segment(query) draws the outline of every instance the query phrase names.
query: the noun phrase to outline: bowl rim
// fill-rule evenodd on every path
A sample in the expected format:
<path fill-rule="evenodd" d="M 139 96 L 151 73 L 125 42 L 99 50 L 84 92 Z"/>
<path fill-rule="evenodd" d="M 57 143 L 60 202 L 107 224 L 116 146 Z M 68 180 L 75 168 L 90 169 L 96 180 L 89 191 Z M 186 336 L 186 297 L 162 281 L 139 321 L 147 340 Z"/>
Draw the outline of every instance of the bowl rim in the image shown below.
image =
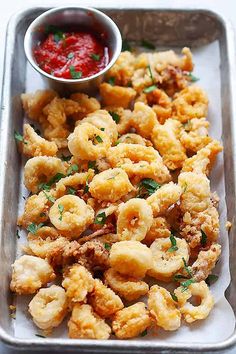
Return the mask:
<path fill-rule="evenodd" d="M 119 56 L 121 52 L 122 46 L 122 39 L 120 31 L 118 27 L 114 21 L 107 15 L 101 11 L 96 9 L 96 8 L 80 6 L 71 5 L 71 6 L 54 7 L 44 12 L 40 15 L 35 18 L 28 27 L 24 37 L 24 49 L 26 57 L 31 66 L 42 75 L 48 78 L 57 82 L 64 83 L 73 84 L 87 82 L 97 78 L 105 74 L 114 64 Z M 104 69 L 95 74 L 91 76 L 77 79 L 69 79 L 56 77 L 46 72 L 40 68 L 34 58 L 32 53 L 32 49 L 29 44 L 30 42 L 30 36 L 34 29 L 40 21 L 42 19 L 48 15 L 54 13 L 61 12 L 59 11 L 71 10 L 81 10 L 85 12 L 89 11 L 95 13 L 99 16 L 105 18 L 109 22 L 111 30 L 112 30 L 115 36 L 116 42 L 115 50 L 111 59 Z"/>

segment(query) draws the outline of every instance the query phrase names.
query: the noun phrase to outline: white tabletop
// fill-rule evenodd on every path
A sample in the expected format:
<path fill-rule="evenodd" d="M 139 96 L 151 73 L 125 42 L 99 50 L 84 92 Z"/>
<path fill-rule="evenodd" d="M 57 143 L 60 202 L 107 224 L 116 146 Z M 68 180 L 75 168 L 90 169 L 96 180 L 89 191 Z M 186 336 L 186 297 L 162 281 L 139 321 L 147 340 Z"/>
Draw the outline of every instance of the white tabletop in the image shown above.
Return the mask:
<path fill-rule="evenodd" d="M 128 2 L 124 0 L 118 0 L 114 1 L 108 0 L 79 0 L 81 1 L 55 0 L 48 1 L 40 0 L 26 0 L 22 1 L 18 0 L 2 0 L 0 6 L 0 82 L 2 82 L 3 65 L 5 37 L 6 26 L 10 16 L 17 11 L 27 8 L 38 6 L 57 6 L 78 4 L 82 6 L 100 6 L 119 7 L 123 4 Z M 172 0 L 172 8 L 184 7 L 201 8 L 206 8 L 217 11 L 230 20 L 236 30 L 236 0 Z M 135 7 L 143 7 L 148 5 L 148 7 L 166 7 L 166 3 L 165 0 L 129 0 L 128 5 L 130 8 Z M 0 343 L 0 354 L 15 354 L 19 353 L 29 354 L 29 352 L 23 351 L 18 351 L 6 348 L 3 344 Z M 226 352 L 230 354 L 236 353 L 236 348 Z"/>

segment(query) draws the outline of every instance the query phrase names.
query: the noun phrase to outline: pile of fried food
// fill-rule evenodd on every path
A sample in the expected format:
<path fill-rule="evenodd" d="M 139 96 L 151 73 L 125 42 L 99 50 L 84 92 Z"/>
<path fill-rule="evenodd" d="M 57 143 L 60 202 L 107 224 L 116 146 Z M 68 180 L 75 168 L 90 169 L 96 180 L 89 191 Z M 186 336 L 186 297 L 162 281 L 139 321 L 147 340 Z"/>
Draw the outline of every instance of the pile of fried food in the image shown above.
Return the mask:
<path fill-rule="evenodd" d="M 24 167 L 24 184 L 31 193 L 25 203 L 24 211 L 18 220 L 18 226 L 29 231 L 23 255 L 14 262 L 10 289 L 18 294 L 35 294 L 29 304 L 29 311 L 35 324 L 48 335 L 68 315 L 69 338 L 108 339 L 112 334 L 121 339 L 143 336 L 150 330 L 160 327 L 168 331 L 177 330 L 181 325 L 181 319 L 188 323 L 207 318 L 215 302 L 206 281 L 212 272 L 222 249 L 217 242 L 219 234 L 218 195 L 210 191 L 209 174 L 217 154 L 222 150 L 222 146 L 208 134 L 209 123 L 206 119 L 208 111 L 208 97 L 200 87 L 192 84 L 192 54 L 188 48 L 184 48 L 180 57 L 173 51 L 133 54 L 128 51 L 123 52 L 100 86 L 101 101 L 82 93 L 74 93 L 68 98 L 61 98 L 56 92 L 48 90 L 22 94 L 23 107 L 29 119 L 39 124 L 42 135 L 31 124 L 24 124 L 23 135 L 15 133 L 21 152 L 29 158 Z M 166 289 L 165 284 L 174 286 L 172 292 Z M 143 301 L 146 294 L 147 306 Z M 189 302 L 195 297 L 195 303 Z"/>

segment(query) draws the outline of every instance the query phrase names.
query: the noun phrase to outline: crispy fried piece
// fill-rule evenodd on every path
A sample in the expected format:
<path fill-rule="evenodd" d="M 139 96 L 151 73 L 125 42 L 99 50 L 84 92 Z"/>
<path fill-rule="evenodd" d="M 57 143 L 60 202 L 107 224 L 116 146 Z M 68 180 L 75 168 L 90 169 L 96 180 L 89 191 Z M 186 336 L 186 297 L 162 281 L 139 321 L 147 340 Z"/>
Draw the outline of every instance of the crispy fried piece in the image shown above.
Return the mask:
<path fill-rule="evenodd" d="M 100 86 L 100 92 L 103 102 L 104 105 L 111 106 L 116 106 L 126 108 L 128 108 L 131 102 L 135 97 L 136 96 L 136 92 L 133 88 L 127 87 L 117 86 L 113 86 L 107 83 L 102 83 Z"/>
<path fill-rule="evenodd" d="M 73 100 L 63 98 L 59 98 L 55 97 L 48 105 L 44 107 L 43 112 L 44 114 L 47 118 L 47 120 L 54 128 L 62 125 L 66 123 L 67 116 L 72 115 L 72 114 L 80 111 L 80 105 L 76 102 Z"/>
<path fill-rule="evenodd" d="M 112 234 L 110 233 L 115 232 L 115 226 L 111 223 L 106 223 L 106 224 L 102 226 L 103 227 L 86 236 L 81 237 L 78 241 L 81 245 L 82 244 L 91 240 L 95 238 L 99 238 L 99 236 L 103 236 L 107 234 Z"/>
<path fill-rule="evenodd" d="M 56 239 L 49 236 L 45 237 L 37 237 L 29 232 L 27 239 L 28 240 L 27 249 L 27 253 L 30 254 L 34 255 L 38 257 L 46 259 L 47 258 L 56 250 L 64 248 L 67 245 L 69 245 L 69 241 L 64 237 L 59 236 Z"/>
<path fill-rule="evenodd" d="M 136 130 L 138 134 L 145 138 L 150 138 L 154 127 L 157 121 L 155 112 L 152 109 L 152 108 L 142 102 L 136 102 L 134 106 L 134 110 L 133 110 L 131 119 L 132 123 L 132 125 Z"/>
<path fill-rule="evenodd" d="M 131 306 L 125 308 L 117 312 L 114 317 L 112 324 L 112 328 L 116 336 L 120 339 L 132 338 L 137 336 L 147 329 L 151 324 L 151 322 L 148 311 L 145 307 L 145 303 L 139 302 Z"/>
<path fill-rule="evenodd" d="M 137 279 L 133 277 L 129 276 L 122 275 L 114 270 L 113 268 L 109 268 L 104 274 L 105 282 L 108 285 L 120 296 L 126 300 L 128 301 L 132 301 L 136 300 L 147 293 L 149 289 L 149 288 L 148 284 L 143 281 Z"/>
<path fill-rule="evenodd" d="M 127 86 L 130 84 L 132 76 L 134 72 L 134 66 L 135 58 L 134 56 L 131 52 L 127 51 L 123 51 L 119 56 L 117 60 L 113 66 L 111 68 L 106 75 L 106 79 L 109 80 L 109 78 L 115 79 L 115 84 L 121 86 Z"/>
<path fill-rule="evenodd" d="M 69 333 L 69 337 L 77 339 L 77 338 L 94 339 L 108 339 L 111 333 L 111 328 L 107 325 L 103 319 L 102 319 L 95 313 L 90 305 L 82 304 L 75 304 L 72 311 L 72 315 L 68 323 Z"/>
<path fill-rule="evenodd" d="M 204 90 L 199 87 L 195 86 L 189 86 L 180 92 L 176 94 L 174 100 L 172 104 L 173 113 L 173 117 L 183 123 L 189 122 L 189 119 L 206 117 L 208 112 L 208 98 Z"/>
<path fill-rule="evenodd" d="M 191 267 L 194 279 L 198 282 L 202 281 L 200 280 L 205 280 L 215 267 L 216 263 L 220 256 L 221 252 L 221 246 L 218 244 L 212 244 L 209 249 L 209 250 L 204 251 L 204 250 L 199 252 L 197 260 L 193 263 L 192 267 Z"/>
<path fill-rule="evenodd" d="M 158 121 L 162 124 L 169 118 L 171 117 L 172 109 L 172 105 L 170 97 L 162 90 L 157 88 L 151 92 L 146 94 L 142 92 L 138 97 L 137 96 L 136 102 L 142 102 L 151 106 L 153 110 L 156 114 Z"/>
<path fill-rule="evenodd" d="M 176 203 L 180 199 L 181 193 L 181 189 L 178 185 L 173 183 L 174 182 L 169 182 L 168 184 L 164 184 L 161 188 L 157 189 L 152 195 L 147 198 L 147 203 L 151 206 L 153 213 L 154 217 L 156 217 L 165 213 L 170 206 Z"/>
<path fill-rule="evenodd" d="M 117 128 L 119 134 L 123 134 L 128 133 L 132 125 L 131 117 L 132 113 L 131 110 L 127 109 L 122 108 L 124 107 L 120 107 L 113 105 L 115 106 L 106 106 L 105 108 L 110 114 L 114 116 L 114 112 L 116 114 L 116 118 Z"/>
<path fill-rule="evenodd" d="M 48 141 L 43 138 L 37 134 L 33 128 L 28 124 L 24 124 L 23 129 L 23 133 L 24 143 L 21 143 L 21 146 L 23 154 L 30 157 L 41 156 L 55 156 L 58 150 L 57 145 L 53 142 Z"/>
<path fill-rule="evenodd" d="M 70 98 L 71 100 L 76 101 L 79 105 L 79 111 L 73 113 L 72 115 L 73 119 L 78 120 L 79 120 L 87 116 L 88 114 L 100 109 L 101 107 L 100 103 L 99 102 L 96 98 L 92 97 L 90 97 L 87 95 L 83 93 L 75 93 L 70 96 Z"/>
<path fill-rule="evenodd" d="M 48 104 L 56 97 L 59 95 L 54 91 L 50 90 L 38 90 L 34 93 L 26 93 L 21 95 L 21 99 L 22 101 L 23 107 L 29 117 L 33 120 L 39 121 L 39 118 L 42 114 L 43 108 Z"/>
<path fill-rule="evenodd" d="M 119 143 L 133 144 L 137 144 L 145 146 L 152 146 L 152 143 L 148 140 L 144 138 L 143 139 L 140 135 L 133 133 L 126 133 L 128 134 L 121 135 L 119 138 Z"/>
<path fill-rule="evenodd" d="M 182 167 L 184 162 L 187 157 L 186 154 L 185 149 L 179 140 L 181 125 L 177 120 L 171 119 L 167 119 L 163 125 L 157 123 L 153 130 L 151 139 L 155 147 L 159 152 L 162 157 L 165 164 L 169 169 L 174 170 Z"/>
<path fill-rule="evenodd" d="M 50 282 L 54 280 L 56 276 L 52 268 L 46 260 L 36 257 L 28 255 L 24 255 L 17 259 L 12 266 L 13 269 L 12 274 L 12 279 L 10 285 L 11 290 L 19 294 L 32 294 L 36 292 L 40 288 Z"/>
<path fill-rule="evenodd" d="M 57 198 L 61 197 L 68 193 L 71 187 L 76 191 L 80 189 L 84 189 L 85 185 L 91 181 L 94 175 L 94 170 L 90 169 L 86 172 L 76 173 L 70 176 L 65 177 L 61 179 L 60 180 L 60 181 L 56 183 L 55 194 Z"/>
<path fill-rule="evenodd" d="M 212 139 L 208 134 L 208 130 L 210 123 L 204 117 L 202 118 L 193 118 L 183 125 L 183 128 L 180 133 L 180 141 L 187 151 L 196 153 L 198 151 L 208 144 L 212 141 Z"/>
<path fill-rule="evenodd" d="M 107 287 L 107 286 L 103 284 L 101 280 L 95 279 L 94 284 L 94 288 L 92 292 L 89 296 L 88 300 L 91 305 L 96 313 L 103 318 L 111 317 L 114 314 L 119 310 L 121 310 L 124 306 L 119 296 L 115 294 L 115 292 Z"/>
<path fill-rule="evenodd" d="M 201 245 L 202 233 L 203 231 L 206 235 L 208 244 L 217 240 L 219 233 L 219 215 L 216 209 L 213 205 L 211 199 L 210 187 L 208 178 L 203 174 L 191 172 L 184 172 L 179 175 L 178 182 L 183 191 L 181 198 L 180 207 L 183 217 L 180 226 L 181 234 L 188 242 L 191 248 L 194 248 Z"/>
<path fill-rule="evenodd" d="M 149 246 L 158 238 L 165 238 L 169 237 L 171 233 L 170 228 L 171 230 L 171 225 L 167 222 L 166 218 L 162 217 L 157 217 L 153 219 L 153 222 L 150 229 L 147 233 L 144 240 L 142 241 L 145 243 Z"/>
<path fill-rule="evenodd" d="M 183 172 L 189 172 L 202 173 L 207 175 L 209 174 L 214 163 L 216 158 L 217 154 L 223 150 L 223 148 L 217 140 L 212 140 L 210 143 L 198 151 L 197 154 L 192 157 L 185 160 L 182 169 Z"/>
<path fill-rule="evenodd" d="M 92 291 L 94 287 L 94 280 L 91 274 L 86 268 L 81 265 L 77 264 L 73 264 L 69 269 L 68 268 L 64 274 L 64 280 L 62 281 L 62 285 L 65 289 L 67 298 L 71 304 L 78 302 L 84 301 L 88 293 Z"/>

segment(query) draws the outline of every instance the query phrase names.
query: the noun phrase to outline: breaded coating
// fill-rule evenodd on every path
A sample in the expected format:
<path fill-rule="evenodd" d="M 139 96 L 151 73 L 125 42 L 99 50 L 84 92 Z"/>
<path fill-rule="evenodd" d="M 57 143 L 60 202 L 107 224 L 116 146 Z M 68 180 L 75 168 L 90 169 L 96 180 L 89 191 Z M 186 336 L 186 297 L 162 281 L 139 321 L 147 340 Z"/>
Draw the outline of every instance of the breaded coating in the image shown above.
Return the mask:
<path fill-rule="evenodd" d="M 182 167 L 184 160 L 187 158 L 185 150 L 179 139 L 181 124 L 177 120 L 171 119 L 167 119 L 163 125 L 157 123 L 153 130 L 151 139 L 155 147 L 159 152 L 163 159 L 164 164 L 171 170 L 174 170 Z"/>
<path fill-rule="evenodd" d="M 216 158 L 217 154 L 223 150 L 223 148 L 217 140 L 212 140 L 210 143 L 198 151 L 197 154 L 185 160 L 182 169 L 183 172 L 189 172 L 202 173 L 207 175 L 209 174 L 214 163 Z"/>
<path fill-rule="evenodd" d="M 36 257 L 28 255 L 24 255 L 20 257 L 20 258 L 16 260 L 12 266 L 13 271 L 12 272 L 12 278 L 10 286 L 11 290 L 19 294 L 32 294 L 36 292 L 40 288 L 50 282 L 54 280 L 56 276 L 52 268 L 46 260 Z"/>
<path fill-rule="evenodd" d="M 100 86 L 100 94 L 102 98 L 103 104 L 107 106 L 116 106 L 126 108 L 128 108 L 135 97 L 136 96 L 136 92 L 133 88 L 127 87 L 117 86 L 113 86 L 107 83 L 102 83 Z"/>
<path fill-rule="evenodd" d="M 111 317 L 114 314 L 119 310 L 121 310 L 124 306 L 119 296 L 115 294 L 115 292 L 102 283 L 102 281 L 98 279 L 95 279 L 94 283 L 94 287 L 93 291 L 89 295 L 89 300 L 88 300 L 93 309 L 97 314 L 103 318 Z"/>
<path fill-rule="evenodd" d="M 132 125 L 132 121 L 131 118 L 132 114 L 131 110 L 127 109 L 122 108 L 124 107 L 112 106 L 108 106 L 104 108 L 112 115 L 116 114 L 115 117 L 116 117 L 117 129 L 119 134 L 123 134 L 128 133 Z"/>
<path fill-rule="evenodd" d="M 114 65 L 113 65 L 106 75 L 106 79 L 109 81 L 110 78 L 115 79 L 115 84 L 121 86 L 127 86 L 130 84 L 132 76 L 134 72 L 134 65 L 135 59 L 134 55 L 130 52 L 128 51 L 124 51 L 123 53 L 122 51 L 118 58 Z"/>
<path fill-rule="evenodd" d="M 116 243 L 112 245 L 110 252 L 110 256 L 109 258 L 111 267 L 120 273 L 125 275 L 132 276 L 138 278 L 143 278 L 145 275 L 148 269 L 152 268 L 153 263 L 152 254 L 151 250 L 145 245 L 137 241 L 122 241 Z"/>
<path fill-rule="evenodd" d="M 161 217 L 158 217 L 154 218 L 150 229 L 147 233 L 143 242 L 147 244 L 148 246 L 158 238 L 165 238 L 169 237 L 171 233 L 170 229 L 172 228 L 166 219 L 167 218 Z"/>
<path fill-rule="evenodd" d="M 206 243 L 215 242 L 217 241 L 219 233 L 219 215 L 211 200 L 210 186 L 208 178 L 203 174 L 191 172 L 182 172 L 179 176 L 178 182 L 183 191 L 181 197 L 180 208 L 183 214 L 182 221 L 180 226 L 181 234 L 187 241 L 192 249 L 202 244 L 201 243 L 203 232 L 206 236 Z"/>
<path fill-rule="evenodd" d="M 30 157 L 41 156 L 55 156 L 58 150 L 57 145 L 53 142 L 48 141 L 37 134 L 33 128 L 28 124 L 24 124 L 23 129 L 23 133 L 24 143 L 21 144 L 23 154 Z"/>
<path fill-rule="evenodd" d="M 205 280 L 215 267 L 216 263 L 220 256 L 221 252 L 221 246 L 218 244 L 212 244 L 209 249 L 209 250 L 199 252 L 197 259 L 193 264 L 191 268 L 195 281 L 200 282 L 201 280 Z"/>
<path fill-rule="evenodd" d="M 45 184 L 53 177 L 58 173 L 66 174 L 67 167 L 65 163 L 60 159 L 56 157 L 41 156 L 37 156 L 30 159 L 26 162 L 24 172 L 24 183 L 27 189 L 28 189 L 33 193 L 37 193 L 40 189 L 40 184 L 45 183 Z"/>
<path fill-rule="evenodd" d="M 78 112 L 72 114 L 73 119 L 78 120 L 79 120 L 87 116 L 88 114 L 100 109 L 101 107 L 100 103 L 99 102 L 96 98 L 92 97 L 90 97 L 87 95 L 83 93 L 73 93 L 72 95 L 71 93 L 70 99 L 77 102 L 79 104 L 79 108 L 80 107 Z"/>
<path fill-rule="evenodd" d="M 65 289 L 66 291 L 66 295 L 71 304 L 78 302 L 84 301 L 88 293 L 93 291 L 94 285 L 94 280 L 90 272 L 84 267 L 78 264 L 74 264 L 68 269 L 64 275 L 64 280 L 62 281 L 62 285 Z"/>
<path fill-rule="evenodd" d="M 135 176 L 140 178 L 140 180 L 144 178 L 151 178 L 159 183 L 163 183 L 168 182 L 171 178 L 170 174 L 167 168 L 164 164 L 162 159 L 158 152 L 153 148 L 139 145 L 135 144 L 127 144 L 121 143 L 116 146 L 109 149 L 107 153 L 107 158 L 112 167 L 120 167 L 125 170 L 129 177 Z"/>
<path fill-rule="evenodd" d="M 44 288 L 40 289 L 38 293 L 35 295 L 29 304 L 29 311 L 31 315 L 36 326 L 44 330 L 50 330 L 55 327 L 58 327 L 63 320 L 67 312 L 67 301 L 65 291 L 62 287 L 53 285 L 48 288 Z"/>
<path fill-rule="evenodd" d="M 127 173 L 123 169 L 119 168 L 112 168 L 114 169 L 109 169 L 102 172 L 98 174 L 94 177 L 90 183 L 89 187 L 89 191 L 94 198 L 105 201 L 114 202 L 118 201 L 121 197 L 134 190 L 132 185 L 129 180 Z"/>
<path fill-rule="evenodd" d="M 155 321 L 156 325 L 168 331 L 172 331 L 176 330 L 180 327 L 181 323 L 181 313 L 177 308 L 177 304 L 172 298 L 170 294 L 166 289 L 161 287 L 157 285 L 155 285 L 150 288 L 148 295 L 148 308 L 152 317 Z"/>
<path fill-rule="evenodd" d="M 194 283 L 190 284 L 188 288 L 183 291 L 183 287 L 181 286 L 174 291 L 174 292 L 178 299 L 179 309 L 184 318 L 187 323 L 191 323 L 197 321 L 195 320 L 200 320 L 204 319 L 208 316 L 212 309 L 214 305 L 214 300 L 209 288 L 205 282 L 201 281 L 202 282 Z M 188 301 L 192 296 L 196 297 L 201 301 L 197 305 L 193 305 Z"/>
<path fill-rule="evenodd" d="M 187 123 L 189 119 L 206 117 L 208 112 L 208 98 L 204 90 L 199 87 L 195 86 L 190 86 L 176 94 L 174 100 L 172 104 L 173 113 L 173 117 L 183 123 Z"/>
<path fill-rule="evenodd" d="M 139 302 L 131 306 L 125 308 L 117 312 L 114 316 L 112 323 L 112 329 L 117 337 L 120 339 L 124 339 L 136 337 L 146 330 L 151 324 L 151 320 L 150 319 L 149 314 L 145 307 L 145 303 Z"/>
<path fill-rule="evenodd" d="M 139 135 L 134 133 L 126 133 L 128 134 L 121 135 L 119 138 L 119 143 L 133 144 L 137 144 L 145 146 L 153 146 L 151 145 L 152 143 L 148 140 L 143 138 Z"/>
<path fill-rule="evenodd" d="M 155 191 L 152 195 L 147 198 L 147 202 L 151 207 L 153 212 L 153 216 L 156 217 L 165 213 L 169 207 L 179 201 L 182 192 L 181 187 L 176 184 L 172 183 L 174 182 L 168 182 L 170 183 L 164 185 Z"/>
<path fill-rule="evenodd" d="M 91 181 L 94 176 L 94 170 L 90 169 L 89 168 L 88 172 L 75 173 L 72 175 L 65 177 L 61 179 L 56 183 L 55 192 L 56 197 L 59 198 L 63 196 L 69 192 L 71 187 L 72 188 L 76 191 L 83 190 L 87 183 L 91 182 Z"/>
<path fill-rule="evenodd" d="M 202 118 L 193 118 L 183 125 L 183 129 L 181 129 L 180 136 L 180 141 L 181 143 L 187 151 L 192 153 L 193 152 L 195 153 L 201 149 L 212 141 L 212 139 L 208 134 L 208 129 L 210 124 L 204 117 Z"/>
<path fill-rule="evenodd" d="M 133 198 L 120 206 L 119 211 L 117 222 L 117 232 L 121 240 L 133 240 L 140 241 L 144 239 L 152 224 L 153 220 L 153 216 L 151 207 L 148 204 L 144 199 L 137 198 Z"/>
<path fill-rule="evenodd" d="M 149 288 L 148 284 L 143 281 L 142 281 L 130 276 L 122 275 L 114 270 L 113 268 L 109 268 L 104 274 L 105 282 L 108 285 L 113 289 L 115 293 L 116 293 L 123 298 L 128 301 L 133 301 L 148 293 Z"/>
<path fill-rule="evenodd" d="M 132 121 L 132 125 L 136 130 L 138 134 L 145 138 L 150 138 L 154 127 L 157 122 L 156 114 L 155 113 L 152 109 L 152 108 L 142 102 L 136 102 L 134 106 L 134 110 L 133 110 L 131 119 Z"/>
<path fill-rule="evenodd" d="M 55 91 L 49 90 L 38 90 L 34 93 L 26 93 L 21 95 L 21 99 L 22 101 L 23 107 L 29 117 L 33 120 L 38 121 L 40 116 L 43 112 L 42 112 L 44 107 L 51 102 L 54 98 L 58 96 L 58 95 Z"/>
<path fill-rule="evenodd" d="M 91 306 L 86 304 L 80 304 L 76 303 L 73 308 L 71 317 L 68 323 L 69 333 L 69 338 L 73 338 L 76 339 L 81 338 L 90 339 L 109 339 L 111 332 L 111 328 L 107 325 L 103 319 L 102 319 L 93 311 Z"/>
<path fill-rule="evenodd" d="M 172 109 L 172 103 L 170 98 L 163 90 L 156 88 L 158 89 L 156 89 L 149 93 L 145 93 L 143 92 L 137 97 L 136 102 L 142 102 L 149 105 L 156 114 L 158 121 L 162 124 L 169 118 L 171 117 Z"/>
<path fill-rule="evenodd" d="M 36 236 L 30 233 L 29 234 L 27 238 L 28 242 L 27 247 L 27 253 L 29 253 L 36 256 L 44 259 L 50 257 L 51 254 L 55 252 L 55 250 L 60 250 L 70 243 L 69 242 L 65 237 L 59 237 L 55 239 L 53 239 L 49 236 L 45 238 L 39 237 L 34 237 Z"/>

